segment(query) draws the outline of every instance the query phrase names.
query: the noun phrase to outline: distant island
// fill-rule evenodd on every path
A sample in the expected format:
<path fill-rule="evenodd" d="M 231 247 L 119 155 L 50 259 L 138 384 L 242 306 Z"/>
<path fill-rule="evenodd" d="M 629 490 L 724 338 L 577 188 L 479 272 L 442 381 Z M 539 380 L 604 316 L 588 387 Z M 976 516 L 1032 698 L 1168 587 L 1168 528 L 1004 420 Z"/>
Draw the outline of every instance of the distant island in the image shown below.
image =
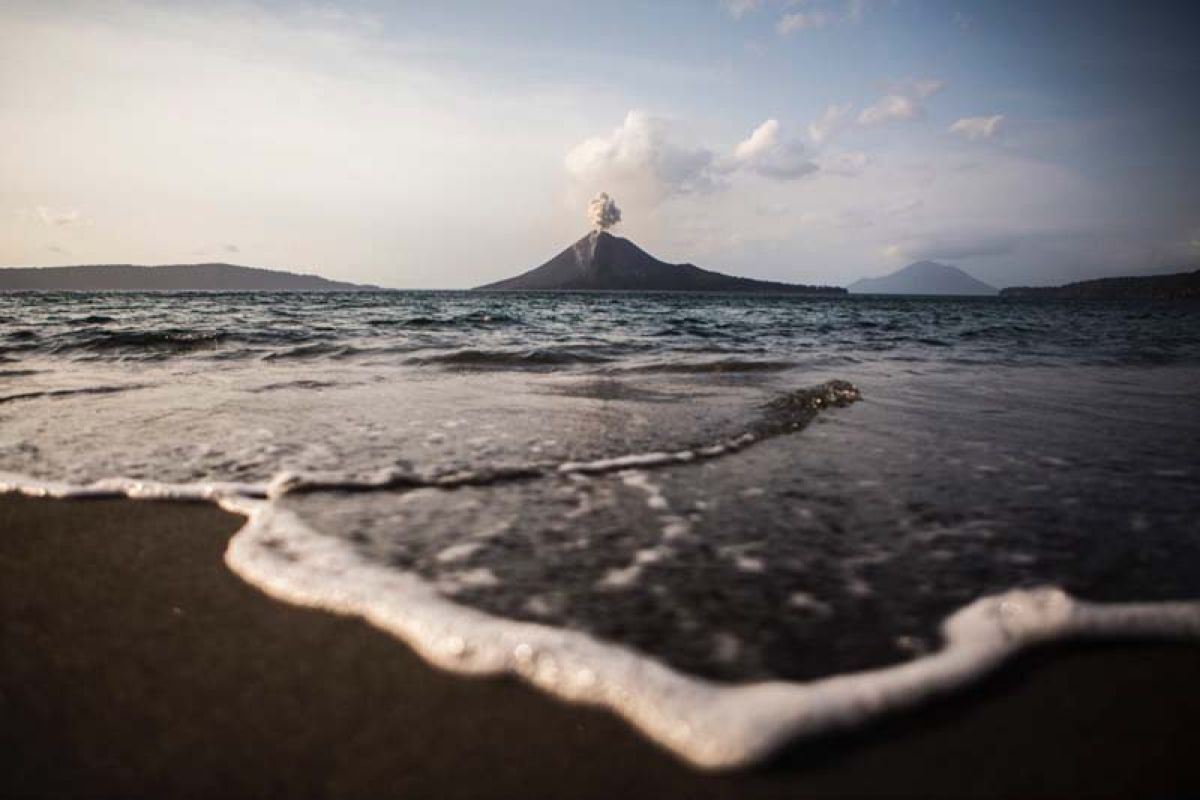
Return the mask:
<path fill-rule="evenodd" d="M 0 268 L 0 291 L 30 290 L 69 291 L 137 291 L 141 290 L 250 291 L 276 290 L 293 291 L 349 291 L 372 290 L 379 287 L 328 280 L 318 276 L 217 263 L 151 266 L 119 265 L 99 265 L 27 268 Z"/>
<path fill-rule="evenodd" d="M 1195 271 L 1162 275 L 1121 277 L 1087 280 L 1054 287 L 1014 287 L 1003 289 L 1000 293 L 1002 297 L 1039 298 L 1163 299 L 1200 298 L 1200 268 Z"/>
<path fill-rule="evenodd" d="M 577 290 L 784 293 L 834 295 L 845 294 L 846 290 L 840 287 L 814 286 L 757 280 L 727 275 L 699 268 L 691 264 L 671 264 L 658 260 L 627 239 L 599 230 L 594 230 L 544 264 L 517 276 L 482 286 L 478 290 L 570 291 Z"/>
<path fill-rule="evenodd" d="M 973 277 L 958 267 L 931 261 L 920 261 L 908 265 L 883 277 L 860 279 L 847 288 L 853 294 L 961 295 L 997 295 L 997 289 Z"/>

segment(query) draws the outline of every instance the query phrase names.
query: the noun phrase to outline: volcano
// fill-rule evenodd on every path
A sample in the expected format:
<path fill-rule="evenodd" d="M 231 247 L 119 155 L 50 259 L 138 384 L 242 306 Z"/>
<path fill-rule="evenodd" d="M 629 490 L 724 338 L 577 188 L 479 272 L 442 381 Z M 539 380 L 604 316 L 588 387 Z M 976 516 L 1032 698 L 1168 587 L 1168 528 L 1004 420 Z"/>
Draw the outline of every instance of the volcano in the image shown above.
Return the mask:
<path fill-rule="evenodd" d="M 594 230 L 544 264 L 517 276 L 479 287 L 479 290 L 542 291 L 651 291 L 831 294 L 844 294 L 846 290 L 838 287 L 812 286 L 748 279 L 705 270 L 691 264 L 671 264 L 658 260 L 627 239 L 598 230 Z"/>
<path fill-rule="evenodd" d="M 975 278 L 958 267 L 930 261 L 921 261 L 879 278 L 863 278 L 848 286 L 851 294 L 962 295 L 997 295 L 997 289 Z"/>

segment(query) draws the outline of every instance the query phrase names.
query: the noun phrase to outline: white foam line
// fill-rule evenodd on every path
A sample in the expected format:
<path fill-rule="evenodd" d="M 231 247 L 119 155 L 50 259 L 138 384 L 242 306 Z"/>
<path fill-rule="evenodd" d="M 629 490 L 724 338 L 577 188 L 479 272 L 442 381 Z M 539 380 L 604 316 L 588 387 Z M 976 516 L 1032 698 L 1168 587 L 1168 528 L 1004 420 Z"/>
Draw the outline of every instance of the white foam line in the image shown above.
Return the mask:
<path fill-rule="evenodd" d="M 1076 600 L 1057 588 L 1014 591 L 977 600 L 952 615 L 941 627 L 945 642 L 942 650 L 903 664 L 802 683 L 778 681 L 727 686 L 689 677 L 632 650 L 576 632 L 498 618 L 448 601 L 420 578 L 364 560 L 345 540 L 316 533 L 291 512 L 244 492 L 220 493 L 204 485 L 193 490 L 163 483 L 147 495 L 141 482 L 104 482 L 107 494 L 123 485 L 131 497 L 164 496 L 160 490 L 169 486 L 173 497 L 216 500 L 224 509 L 247 516 L 247 522 L 230 540 L 224 560 L 236 574 L 278 600 L 362 618 L 403 641 L 431 663 L 452 672 L 477 675 L 513 674 L 560 699 L 608 708 L 623 717 L 651 739 L 697 767 L 716 770 L 740 768 L 761 760 L 792 740 L 859 725 L 886 713 L 912 706 L 976 680 L 1018 652 L 1042 642 L 1093 637 L 1200 639 L 1200 601 L 1098 605 Z M 41 483 L 0 475 L 0 489 L 50 497 L 93 496 L 96 488 Z"/>
<path fill-rule="evenodd" d="M 266 497 L 271 484 L 228 482 L 207 482 L 180 484 L 120 477 L 104 479 L 85 485 L 35 479 L 15 473 L 0 471 L 0 493 L 16 493 L 31 497 L 58 499 L 80 498 L 127 497 L 134 499 L 146 499 L 216 501 L 226 496 Z"/>
<path fill-rule="evenodd" d="M 692 450 L 684 450 L 676 452 L 651 452 L 583 462 L 566 462 L 557 466 L 558 473 L 606 473 L 637 468 L 649 468 L 690 462 L 694 460 L 711 458 L 738 451 L 756 442 L 758 438 L 753 433 L 744 433 L 723 443 Z"/>

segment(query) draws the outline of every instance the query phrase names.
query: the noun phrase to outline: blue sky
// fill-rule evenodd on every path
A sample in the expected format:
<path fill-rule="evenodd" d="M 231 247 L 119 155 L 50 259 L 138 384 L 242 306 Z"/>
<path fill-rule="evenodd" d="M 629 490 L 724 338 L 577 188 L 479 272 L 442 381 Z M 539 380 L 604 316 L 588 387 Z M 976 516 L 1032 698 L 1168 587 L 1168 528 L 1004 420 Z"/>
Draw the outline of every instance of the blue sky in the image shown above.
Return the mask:
<path fill-rule="evenodd" d="M 17 2 L 0 8 L 0 242 L 0 265 L 225 260 L 402 287 L 464 287 L 503 277 L 538 264 L 586 232 L 585 206 L 597 191 L 609 192 L 624 210 L 620 232 L 660 257 L 758 278 L 842 284 L 926 257 L 957 264 L 992 284 L 1053 283 L 1092 276 L 1186 268 L 1200 261 L 1200 186 L 1194 144 L 1200 137 L 1194 12 L 1188 4 L 981 2 L 897 0 L 751 0 L 585 4 L 534 0 L 506 3 Z"/>

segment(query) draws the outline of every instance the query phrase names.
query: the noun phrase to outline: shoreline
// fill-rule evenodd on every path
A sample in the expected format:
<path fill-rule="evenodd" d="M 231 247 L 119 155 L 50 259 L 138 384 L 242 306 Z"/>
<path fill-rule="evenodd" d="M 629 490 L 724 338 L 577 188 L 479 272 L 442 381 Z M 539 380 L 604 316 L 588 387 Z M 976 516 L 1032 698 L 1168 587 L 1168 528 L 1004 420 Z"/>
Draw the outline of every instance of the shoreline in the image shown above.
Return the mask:
<path fill-rule="evenodd" d="M 853 732 L 795 744 L 762 768 L 715 776 L 685 767 L 606 712 L 562 704 L 510 679 L 471 679 L 445 674 L 426 665 L 400 643 L 361 620 L 277 603 L 226 569 L 221 554 L 243 520 L 208 504 L 115 499 L 49 500 L 0 496 L 0 718 L 3 722 L 0 796 L 94 795 L 207 796 L 434 796 L 453 797 L 658 795 L 695 797 L 972 796 L 1172 796 L 1200 792 L 1200 769 L 1188 745 L 1200 716 L 1200 648 L 1189 644 L 1060 645 L 1022 655 L 968 691 Z"/>

